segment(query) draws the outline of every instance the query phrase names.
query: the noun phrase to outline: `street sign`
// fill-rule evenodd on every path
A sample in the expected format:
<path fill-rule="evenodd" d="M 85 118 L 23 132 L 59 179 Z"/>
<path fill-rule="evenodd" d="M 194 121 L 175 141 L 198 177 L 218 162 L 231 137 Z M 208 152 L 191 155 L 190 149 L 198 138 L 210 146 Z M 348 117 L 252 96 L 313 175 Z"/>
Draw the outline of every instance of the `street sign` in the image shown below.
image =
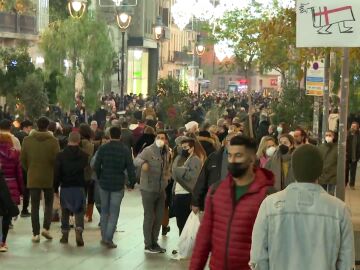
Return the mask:
<path fill-rule="evenodd" d="M 360 0 L 298 0 L 296 8 L 297 17 L 296 34 L 297 47 L 360 47 L 360 24 L 358 23 L 360 20 Z"/>
<path fill-rule="evenodd" d="M 306 95 L 317 96 L 323 96 L 324 82 L 325 71 L 324 68 L 324 61 L 314 61 L 316 62 L 312 62 L 310 68 L 307 69 L 306 80 Z"/>

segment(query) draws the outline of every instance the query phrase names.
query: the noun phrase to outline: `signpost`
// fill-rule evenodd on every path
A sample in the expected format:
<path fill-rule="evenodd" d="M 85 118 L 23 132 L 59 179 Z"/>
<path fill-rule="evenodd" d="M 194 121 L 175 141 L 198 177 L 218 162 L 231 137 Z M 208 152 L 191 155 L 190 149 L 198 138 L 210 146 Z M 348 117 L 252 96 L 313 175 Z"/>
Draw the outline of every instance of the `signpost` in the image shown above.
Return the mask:
<path fill-rule="evenodd" d="M 323 61 L 317 61 L 312 63 L 311 62 L 311 67 L 307 70 L 306 81 L 306 95 L 317 96 L 323 96 L 324 84 L 325 74 L 324 69 L 324 65 Z"/>
<path fill-rule="evenodd" d="M 347 172 L 345 167 L 347 128 L 348 100 L 349 94 L 349 47 L 360 47 L 360 25 L 358 22 L 360 19 L 360 0 L 298 0 L 296 7 L 297 18 L 296 41 L 297 47 L 344 47 L 343 51 L 341 91 L 339 130 L 338 155 L 336 196 L 345 201 L 345 176 Z M 321 82 L 312 80 L 312 87 L 320 86 Z M 314 94 L 316 89 L 308 89 L 310 93 Z M 323 87 L 325 86 L 323 81 Z"/>

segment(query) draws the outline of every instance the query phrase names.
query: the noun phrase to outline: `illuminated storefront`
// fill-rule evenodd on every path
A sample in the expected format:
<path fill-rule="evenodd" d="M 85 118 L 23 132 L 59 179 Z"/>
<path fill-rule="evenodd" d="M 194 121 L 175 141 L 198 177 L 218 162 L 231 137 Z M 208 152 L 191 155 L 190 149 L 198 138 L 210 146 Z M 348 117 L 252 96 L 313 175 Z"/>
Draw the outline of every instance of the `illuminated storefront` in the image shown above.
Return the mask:
<path fill-rule="evenodd" d="M 127 93 L 142 94 L 145 96 L 148 94 L 148 80 L 149 74 L 148 76 L 149 55 L 148 51 L 141 48 L 129 48 L 128 55 L 128 68 L 127 75 L 128 73 L 127 88 Z"/>

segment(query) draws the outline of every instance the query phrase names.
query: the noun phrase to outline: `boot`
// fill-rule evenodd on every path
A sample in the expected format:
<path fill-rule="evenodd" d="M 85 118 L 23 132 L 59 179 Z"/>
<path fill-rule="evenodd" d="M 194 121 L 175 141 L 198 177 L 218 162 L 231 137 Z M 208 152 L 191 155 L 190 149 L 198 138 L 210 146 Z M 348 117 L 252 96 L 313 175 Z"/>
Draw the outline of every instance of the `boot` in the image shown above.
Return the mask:
<path fill-rule="evenodd" d="M 80 246 L 84 246 L 84 243 L 82 235 L 82 231 L 78 230 L 75 230 L 76 236 L 76 242 L 77 246 L 82 247 Z"/>
<path fill-rule="evenodd" d="M 62 234 L 62 238 L 60 239 L 60 243 L 64 244 L 68 244 L 68 240 L 69 232 L 63 232 Z"/>
<path fill-rule="evenodd" d="M 88 222 L 92 222 L 93 211 L 94 205 L 92 204 L 87 204 L 86 217 L 88 221 Z"/>

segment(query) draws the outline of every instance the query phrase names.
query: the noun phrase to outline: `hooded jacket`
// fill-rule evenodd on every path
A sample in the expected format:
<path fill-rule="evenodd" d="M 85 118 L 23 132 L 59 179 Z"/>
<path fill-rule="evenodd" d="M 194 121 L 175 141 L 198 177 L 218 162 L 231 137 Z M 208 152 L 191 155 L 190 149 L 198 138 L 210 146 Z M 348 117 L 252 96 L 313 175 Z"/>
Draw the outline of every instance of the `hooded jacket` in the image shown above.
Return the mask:
<path fill-rule="evenodd" d="M 85 187 L 85 176 L 84 169 L 88 166 L 89 158 L 88 154 L 84 152 L 77 146 L 67 146 L 64 150 L 57 155 L 55 165 L 54 175 L 54 179 L 55 191 L 57 191 L 60 186 L 65 188 L 72 187 Z"/>
<path fill-rule="evenodd" d="M 244 196 L 240 200 L 236 202 L 235 197 L 235 183 L 230 173 L 225 181 L 221 182 L 215 191 L 211 187 L 206 200 L 205 213 L 198 232 L 189 270 L 197 270 L 204 269 L 209 255 L 211 252 L 210 265 L 210 269 L 215 270 L 248 270 L 249 266 L 251 242 L 251 237 L 254 224 L 260 205 L 267 195 L 268 191 L 274 184 L 274 177 L 272 173 L 264 169 L 254 168 L 255 178 Z"/>
<path fill-rule="evenodd" d="M 56 156 L 60 150 L 59 143 L 57 139 L 50 133 L 46 131 L 44 132 L 37 131 L 33 131 L 29 136 L 24 139 L 22 147 L 21 156 L 21 162 L 24 168 L 27 172 L 28 181 L 27 186 L 29 188 L 53 188 L 54 172 L 54 167 Z"/>
<path fill-rule="evenodd" d="M 20 160 L 20 152 L 15 149 L 12 144 L 12 140 L 10 135 L 6 134 L 0 134 L 0 166 L 7 184 L 12 199 L 15 204 L 20 205 L 20 197 L 23 193 L 23 188 L 24 190 L 22 171 Z"/>

